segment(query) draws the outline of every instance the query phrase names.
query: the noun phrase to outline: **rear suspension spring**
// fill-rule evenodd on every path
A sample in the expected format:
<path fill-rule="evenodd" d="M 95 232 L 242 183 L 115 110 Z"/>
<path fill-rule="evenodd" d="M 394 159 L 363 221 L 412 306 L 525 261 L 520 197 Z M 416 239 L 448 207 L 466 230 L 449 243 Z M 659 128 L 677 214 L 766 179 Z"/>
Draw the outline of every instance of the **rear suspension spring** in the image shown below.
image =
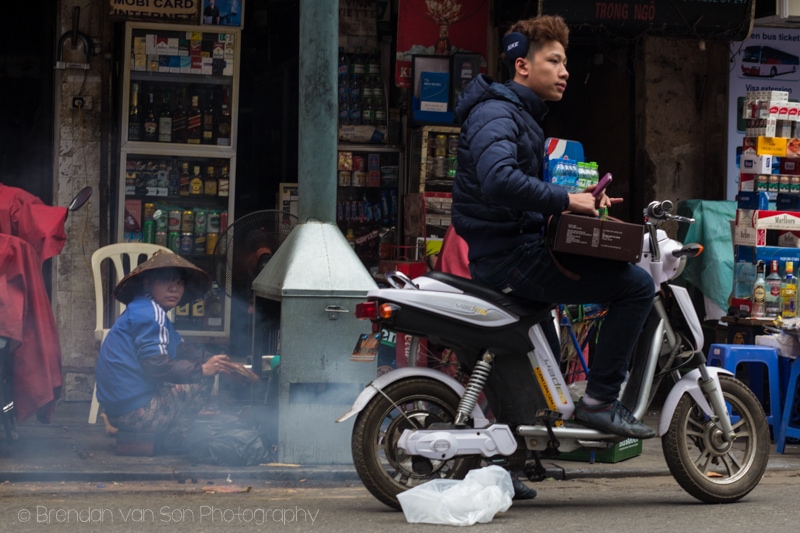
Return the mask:
<path fill-rule="evenodd" d="M 466 387 L 466 389 L 459 403 L 457 410 L 455 421 L 456 426 L 465 425 L 476 405 L 491 371 L 494 355 L 487 350 L 482 356 L 481 360 L 476 363 Z"/>

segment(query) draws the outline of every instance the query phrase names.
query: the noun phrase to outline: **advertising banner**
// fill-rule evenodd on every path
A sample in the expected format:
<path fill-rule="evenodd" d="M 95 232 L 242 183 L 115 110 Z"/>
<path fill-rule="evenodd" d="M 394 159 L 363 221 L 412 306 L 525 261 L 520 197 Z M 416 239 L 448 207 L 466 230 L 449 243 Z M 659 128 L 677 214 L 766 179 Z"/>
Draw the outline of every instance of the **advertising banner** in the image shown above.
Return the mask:
<path fill-rule="evenodd" d="M 753 7 L 753 0 L 677 0 L 663 1 L 619 0 L 612 2 L 601 2 L 594 0 L 539 0 L 540 14 L 562 16 L 572 28 L 586 27 L 594 29 L 601 28 L 617 37 L 639 37 L 643 34 L 713 39 L 738 40 L 747 36 Z"/>
<path fill-rule="evenodd" d="M 412 55 L 437 55 L 448 56 L 460 52 L 476 53 L 481 55 L 485 65 L 489 20 L 489 0 L 402 0 L 399 4 L 395 80 L 397 87 L 409 88 L 412 84 Z"/>
<path fill-rule="evenodd" d="M 197 22 L 201 0 L 183 0 L 179 2 L 167 0 L 109 0 L 110 6 L 110 15 L 127 19 L 163 19 L 164 21 L 190 23 Z"/>
<path fill-rule="evenodd" d="M 739 165 L 746 125 L 742 118 L 742 106 L 747 92 L 765 90 L 788 91 L 790 101 L 800 101 L 800 30 L 789 28 L 755 27 L 749 39 L 730 43 L 732 54 L 729 81 L 727 172 L 726 179 L 726 199 L 734 201 L 738 190 L 739 172 Z"/>

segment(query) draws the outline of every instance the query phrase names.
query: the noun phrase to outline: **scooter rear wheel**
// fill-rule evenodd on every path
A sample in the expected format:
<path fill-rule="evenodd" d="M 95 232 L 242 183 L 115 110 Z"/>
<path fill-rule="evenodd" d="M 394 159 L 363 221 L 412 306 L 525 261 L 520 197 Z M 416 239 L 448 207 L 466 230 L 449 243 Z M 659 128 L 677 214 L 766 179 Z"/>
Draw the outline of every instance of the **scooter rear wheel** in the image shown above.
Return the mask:
<path fill-rule="evenodd" d="M 672 474 L 683 489 L 696 498 L 707 503 L 729 503 L 739 500 L 755 488 L 761 479 L 768 463 L 770 444 L 770 435 L 763 408 L 753 393 L 740 381 L 728 375 L 719 375 L 722 390 L 735 434 L 734 442 L 726 442 L 717 426 L 703 413 L 688 393 L 679 401 L 667 432 L 662 439 L 662 445 L 667 464 Z"/>
<path fill-rule="evenodd" d="M 446 385 L 432 379 L 414 378 L 394 383 L 372 398 L 356 419 L 353 431 L 351 444 L 355 468 L 360 478 L 371 494 L 386 505 L 399 510 L 400 506 L 397 495 L 401 492 L 433 479 L 463 479 L 469 470 L 480 465 L 481 457 L 455 457 L 449 460 L 439 461 L 409 456 L 396 446 L 404 429 L 426 428 L 435 423 L 450 423 L 454 420 L 459 400 L 458 395 Z"/>

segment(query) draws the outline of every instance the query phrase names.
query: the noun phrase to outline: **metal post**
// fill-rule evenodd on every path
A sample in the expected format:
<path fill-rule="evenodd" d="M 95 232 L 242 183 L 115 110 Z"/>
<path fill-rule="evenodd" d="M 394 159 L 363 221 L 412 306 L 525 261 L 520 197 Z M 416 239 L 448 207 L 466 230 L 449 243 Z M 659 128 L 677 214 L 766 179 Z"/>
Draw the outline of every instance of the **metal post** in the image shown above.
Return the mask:
<path fill-rule="evenodd" d="M 301 224 L 311 218 L 334 224 L 336 208 L 337 108 L 338 3 L 327 0 L 300 0 L 299 78 L 299 118 L 298 213 Z"/>

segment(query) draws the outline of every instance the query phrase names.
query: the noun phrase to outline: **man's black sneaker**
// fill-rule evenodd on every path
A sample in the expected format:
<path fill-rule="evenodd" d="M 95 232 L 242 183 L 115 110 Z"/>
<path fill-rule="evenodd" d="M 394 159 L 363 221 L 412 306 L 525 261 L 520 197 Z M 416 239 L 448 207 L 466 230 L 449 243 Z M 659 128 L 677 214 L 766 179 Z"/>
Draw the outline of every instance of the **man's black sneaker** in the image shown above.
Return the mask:
<path fill-rule="evenodd" d="M 515 473 L 509 472 L 511 477 L 512 483 L 514 489 L 514 493 L 513 500 L 528 500 L 536 498 L 537 493 L 535 489 L 529 487 L 523 483 Z"/>
<path fill-rule="evenodd" d="M 586 405 L 581 397 L 576 406 L 574 417 L 578 421 L 589 427 L 616 435 L 633 438 L 648 439 L 656 436 L 656 431 L 635 418 L 626 407 L 616 400 L 614 402 L 597 405 Z"/>

